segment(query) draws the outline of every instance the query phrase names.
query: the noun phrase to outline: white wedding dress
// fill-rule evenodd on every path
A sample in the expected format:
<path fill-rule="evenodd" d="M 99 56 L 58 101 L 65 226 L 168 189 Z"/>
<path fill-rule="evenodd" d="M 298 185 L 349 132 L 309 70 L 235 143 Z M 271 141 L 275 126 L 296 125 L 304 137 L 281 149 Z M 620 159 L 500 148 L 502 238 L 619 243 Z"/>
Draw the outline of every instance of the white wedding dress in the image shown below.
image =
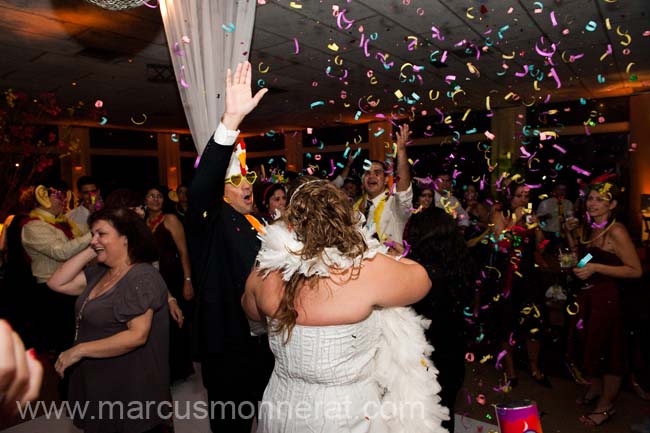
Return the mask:
<path fill-rule="evenodd" d="M 275 368 L 265 391 L 260 411 L 258 433 L 306 433 L 310 432 L 337 433 L 388 432 L 388 426 L 379 413 L 381 399 L 379 386 L 373 377 L 373 371 L 380 338 L 379 314 L 373 313 L 363 321 L 354 324 L 327 326 L 304 326 L 296 325 L 288 342 L 284 344 L 284 334 L 270 333 L 269 338 L 270 346 L 275 356 Z"/>
<path fill-rule="evenodd" d="M 434 348 L 425 340 L 424 331 L 431 323 L 406 306 L 376 310 L 363 321 L 352 324 L 325 326 L 295 326 L 290 339 L 285 345 L 286 333 L 269 333 L 269 343 L 275 357 L 275 367 L 264 394 L 259 412 L 258 433 L 443 433 L 448 431 L 441 426 L 441 421 L 449 419 L 449 410 L 440 405 L 438 374 L 429 357 Z M 358 227 L 368 246 L 368 252 L 354 259 L 345 258 L 336 248 L 327 248 L 323 256 L 305 260 L 292 252 L 302 250 L 302 245 L 283 224 L 277 223 L 266 227 L 257 261 L 262 272 L 281 271 L 286 282 L 296 272 L 309 276 L 328 277 L 331 265 L 341 269 L 362 265 L 362 261 L 386 250 L 372 236 L 371 231 Z"/>

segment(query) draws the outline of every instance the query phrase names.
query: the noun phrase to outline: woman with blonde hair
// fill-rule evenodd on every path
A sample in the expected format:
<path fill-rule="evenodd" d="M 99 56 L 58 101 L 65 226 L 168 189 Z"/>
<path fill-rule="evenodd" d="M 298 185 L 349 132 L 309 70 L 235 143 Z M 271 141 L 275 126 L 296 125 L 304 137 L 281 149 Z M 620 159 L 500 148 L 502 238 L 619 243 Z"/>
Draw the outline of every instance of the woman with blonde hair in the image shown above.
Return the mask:
<path fill-rule="evenodd" d="M 267 325 L 269 332 L 269 342 L 275 357 L 275 366 L 261 405 L 258 432 L 296 432 L 317 430 L 323 432 L 370 432 L 399 431 L 442 432 L 441 421 L 448 418 L 448 411 L 439 405 L 437 372 L 426 356 L 433 350 L 425 340 L 423 330 L 429 323 L 408 308 L 393 308 L 412 304 L 426 295 L 431 285 L 426 270 L 414 261 L 390 257 L 372 234 L 362 228 L 360 217 L 344 193 L 328 181 L 315 179 L 302 179 L 289 190 L 289 203 L 280 220 L 265 228 L 257 267 L 248 278 L 242 304 L 250 320 Z"/>

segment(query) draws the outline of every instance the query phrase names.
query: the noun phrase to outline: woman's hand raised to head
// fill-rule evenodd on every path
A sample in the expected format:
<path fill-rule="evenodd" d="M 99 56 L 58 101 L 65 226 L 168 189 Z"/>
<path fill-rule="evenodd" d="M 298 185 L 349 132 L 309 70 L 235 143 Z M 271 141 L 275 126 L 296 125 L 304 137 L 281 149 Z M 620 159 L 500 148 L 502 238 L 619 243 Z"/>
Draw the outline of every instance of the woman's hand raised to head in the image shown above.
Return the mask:
<path fill-rule="evenodd" d="M 26 351 L 20 337 L 14 332 L 6 321 L 0 319 L 0 430 L 4 427 L 2 422 L 9 422 L 18 412 L 18 408 L 28 401 L 36 399 L 40 391 L 43 374 L 43 369 L 40 363 L 35 357 L 35 353 L 33 349 Z"/>
<path fill-rule="evenodd" d="M 252 74 L 250 62 L 238 63 L 234 75 L 229 68 L 226 75 L 226 95 L 225 112 L 222 119 L 224 126 L 229 130 L 237 130 L 239 125 L 246 115 L 252 111 L 269 89 L 261 88 L 253 97 L 251 87 L 251 80 Z"/>

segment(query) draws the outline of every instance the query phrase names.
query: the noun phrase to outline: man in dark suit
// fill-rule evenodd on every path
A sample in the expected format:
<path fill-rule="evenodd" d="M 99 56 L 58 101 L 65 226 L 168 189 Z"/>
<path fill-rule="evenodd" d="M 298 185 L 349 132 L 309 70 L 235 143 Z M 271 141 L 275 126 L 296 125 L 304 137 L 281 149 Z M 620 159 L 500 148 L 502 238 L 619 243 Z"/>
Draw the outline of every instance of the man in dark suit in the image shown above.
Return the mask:
<path fill-rule="evenodd" d="M 250 432 L 255 411 L 272 370 L 273 360 L 266 338 L 252 336 L 240 302 L 246 280 L 253 266 L 261 242 L 257 238 L 257 220 L 249 214 L 253 211 L 253 196 L 252 185 L 256 179 L 255 173 L 246 171 L 244 143 L 239 143 L 233 153 L 233 145 L 238 135 L 240 123 L 257 105 L 268 89 L 262 89 L 253 96 L 251 90 L 251 65 L 239 63 L 234 74 L 228 69 L 226 84 L 226 108 L 220 124 L 201 155 L 201 160 L 189 189 L 188 234 L 195 281 L 198 288 L 195 338 L 197 353 L 202 364 L 203 383 L 208 392 L 211 432 Z"/>

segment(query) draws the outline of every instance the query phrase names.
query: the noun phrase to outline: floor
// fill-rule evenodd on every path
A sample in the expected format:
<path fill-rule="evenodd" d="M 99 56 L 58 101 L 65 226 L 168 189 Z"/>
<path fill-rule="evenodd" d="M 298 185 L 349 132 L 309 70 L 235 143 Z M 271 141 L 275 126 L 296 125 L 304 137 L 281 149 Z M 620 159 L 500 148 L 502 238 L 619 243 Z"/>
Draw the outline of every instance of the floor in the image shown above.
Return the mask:
<path fill-rule="evenodd" d="M 60 419 L 47 419 L 44 415 L 32 420 L 22 423 L 1 431 L 0 433 L 83 433 L 74 426 L 69 418 L 65 417 Z M 172 396 L 175 401 L 184 402 L 205 401 L 207 396 L 201 383 L 200 372 L 172 387 Z M 456 433 L 487 433 L 497 430 L 496 425 L 491 424 L 484 421 L 472 419 L 461 415 L 456 415 L 455 419 Z M 174 423 L 175 433 L 210 433 L 208 419 L 176 419 Z M 45 388 L 51 388 L 51 380 L 56 380 L 50 376 L 46 381 Z"/>
<path fill-rule="evenodd" d="M 596 428 L 584 427 L 578 420 L 578 416 L 586 410 L 574 402 L 580 391 L 574 383 L 562 374 L 556 376 L 548 375 L 554 388 L 548 389 L 536 384 L 524 371 L 519 371 L 520 384 L 509 393 L 498 392 L 493 389 L 500 377 L 492 365 L 475 362 L 467 365 L 465 386 L 459 395 L 455 419 L 456 433 L 496 433 L 497 429 L 494 408 L 495 404 L 525 399 L 529 399 L 537 402 L 543 428 L 546 433 L 583 433 L 595 431 L 599 433 L 623 433 L 630 432 L 630 426 L 650 417 L 650 402 L 644 402 L 631 392 L 627 390 L 622 391 L 617 402 L 617 413 L 608 423 Z M 1 432 L 5 433 L 79 433 L 69 419 L 47 419 L 42 416 L 33 420 L 21 423 Z M 185 381 L 174 385 L 172 389 L 173 399 L 180 402 L 205 401 L 206 395 L 200 380 L 200 372 Z M 175 433 L 209 433 L 208 419 L 176 419 L 175 424 Z M 43 399 L 48 402 L 53 392 L 55 378 L 50 370 L 46 376 Z M 485 401 L 476 398 L 481 394 L 485 397 Z M 650 425 L 648 430 L 639 432 L 650 432 Z"/>

